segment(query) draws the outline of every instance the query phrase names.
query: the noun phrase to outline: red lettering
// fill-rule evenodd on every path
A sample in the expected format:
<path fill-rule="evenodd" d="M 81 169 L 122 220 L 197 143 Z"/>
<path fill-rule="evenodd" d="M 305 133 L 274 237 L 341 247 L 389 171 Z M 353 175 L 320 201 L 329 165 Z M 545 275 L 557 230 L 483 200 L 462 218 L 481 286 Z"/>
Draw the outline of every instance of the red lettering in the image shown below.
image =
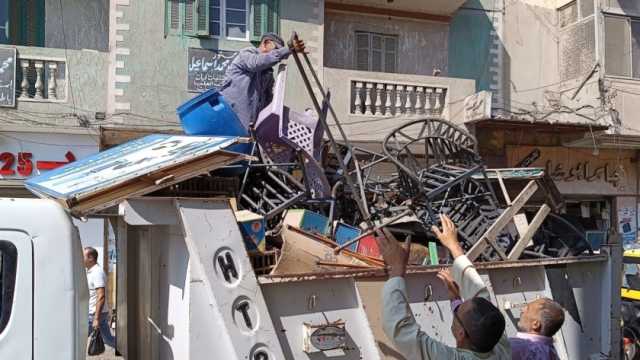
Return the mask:
<path fill-rule="evenodd" d="M 15 172 L 12 168 L 15 158 L 13 154 L 8 152 L 5 152 L 0 154 L 0 163 L 3 163 L 2 167 L 0 167 L 0 175 L 6 176 L 9 175 L 13 175 L 16 173 Z"/>
<path fill-rule="evenodd" d="M 17 170 L 19 174 L 26 177 L 31 175 L 33 170 L 33 164 L 31 160 L 32 156 L 32 153 L 25 152 L 21 152 L 19 153 L 18 154 L 18 163 Z"/>

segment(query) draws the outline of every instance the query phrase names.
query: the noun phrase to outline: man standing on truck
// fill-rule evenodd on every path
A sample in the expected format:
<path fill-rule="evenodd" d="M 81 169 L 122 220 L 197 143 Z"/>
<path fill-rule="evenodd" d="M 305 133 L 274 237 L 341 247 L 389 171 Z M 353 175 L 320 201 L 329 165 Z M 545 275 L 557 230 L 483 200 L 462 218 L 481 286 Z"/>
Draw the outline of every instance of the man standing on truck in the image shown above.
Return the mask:
<path fill-rule="evenodd" d="M 96 249 L 91 247 L 84 248 L 84 263 L 87 270 L 87 279 L 89 291 L 89 315 L 88 320 L 89 334 L 94 330 L 99 329 L 101 335 L 105 344 L 115 349 L 116 344 L 108 323 L 108 317 L 109 311 L 106 302 L 106 275 L 101 266 L 97 263 L 98 253 Z"/>
<path fill-rule="evenodd" d="M 292 49 L 286 47 L 282 38 L 274 33 L 265 33 L 261 38 L 260 45 L 256 48 L 252 46 L 242 49 L 226 70 L 225 79 L 220 91 L 226 101 L 234 110 L 245 129 L 255 122 L 259 113 L 263 109 L 272 101 L 274 80 L 272 67 L 289 56 L 291 51 L 302 52 L 306 49 L 303 40 L 294 39 Z"/>
<path fill-rule="evenodd" d="M 457 230 L 451 220 L 445 215 L 441 215 L 442 231 L 434 226 L 432 230 L 441 242 L 450 252 L 454 259 L 453 268 L 453 277 L 460 286 L 463 301 L 456 306 L 452 303 L 453 318 L 451 328 L 457 347 L 450 347 L 426 334 L 417 323 L 408 304 L 406 286 L 404 280 L 409 252 L 400 246 L 391 233 L 385 229 L 383 236 L 377 238 L 385 262 L 389 268 L 389 279 L 384 286 L 383 295 L 383 327 L 386 334 L 392 340 L 403 355 L 410 360 L 425 360 L 448 359 L 462 360 L 473 359 L 511 359 L 511 348 L 505 333 L 505 319 L 498 309 L 489 301 L 489 294 L 482 279 L 469 259 L 465 256 L 457 238 Z"/>

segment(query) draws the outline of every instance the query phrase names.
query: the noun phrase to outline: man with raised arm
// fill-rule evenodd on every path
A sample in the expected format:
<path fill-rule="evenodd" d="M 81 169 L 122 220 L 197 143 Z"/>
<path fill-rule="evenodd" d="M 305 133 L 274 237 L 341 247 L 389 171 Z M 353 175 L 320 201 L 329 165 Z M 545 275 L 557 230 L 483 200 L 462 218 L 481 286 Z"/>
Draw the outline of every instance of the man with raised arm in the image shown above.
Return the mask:
<path fill-rule="evenodd" d="M 408 360 L 465 359 L 511 359 L 511 347 L 505 335 L 505 319 L 498 309 L 489 301 L 489 294 L 484 283 L 471 262 L 465 255 L 457 239 L 457 231 L 452 221 L 445 215 L 441 215 L 442 229 L 432 228 L 442 245 L 448 249 L 454 259 L 453 268 L 453 280 L 460 285 L 461 301 L 452 310 L 454 315 L 451 330 L 456 342 L 456 347 L 449 346 L 432 338 L 421 329 L 414 317 L 407 300 L 405 280 L 408 252 L 398 243 L 390 232 L 385 229 L 384 235 L 377 238 L 385 262 L 389 268 L 389 279 L 384 286 L 383 295 L 383 326 L 386 334 Z"/>

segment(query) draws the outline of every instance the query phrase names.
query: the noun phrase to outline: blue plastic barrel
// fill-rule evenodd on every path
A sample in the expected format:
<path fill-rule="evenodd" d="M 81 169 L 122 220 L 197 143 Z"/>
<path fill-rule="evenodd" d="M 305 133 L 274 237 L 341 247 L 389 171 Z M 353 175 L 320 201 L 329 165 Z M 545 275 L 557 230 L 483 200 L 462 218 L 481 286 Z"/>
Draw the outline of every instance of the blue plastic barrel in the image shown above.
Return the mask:
<path fill-rule="evenodd" d="M 177 109 L 177 113 L 181 121 L 182 128 L 187 135 L 220 136 L 232 136 L 249 137 L 248 131 L 244 127 L 230 105 L 225 102 L 223 97 L 218 91 L 211 89 L 197 96 L 181 105 Z M 231 151 L 248 154 L 251 152 L 252 144 L 251 143 L 234 145 L 228 149 Z"/>
<path fill-rule="evenodd" d="M 224 100 L 224 98 L 218 91 L 211 89 L 201 94 L 186 102 L 177 108 L 177 113 L 181 120 L 182 127 L 186 134 L 191 135 L 210 135 L 233 136 L 248 136 L 248 132 L 242 125 L 234 111 Z"/>

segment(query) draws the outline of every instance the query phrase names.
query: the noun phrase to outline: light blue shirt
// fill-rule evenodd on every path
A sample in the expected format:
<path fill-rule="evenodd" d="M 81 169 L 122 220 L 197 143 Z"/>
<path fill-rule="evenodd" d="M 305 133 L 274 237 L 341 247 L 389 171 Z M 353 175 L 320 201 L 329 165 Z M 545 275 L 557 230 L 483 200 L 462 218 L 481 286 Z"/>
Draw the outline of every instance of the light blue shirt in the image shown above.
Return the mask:
<path fill-rule="evenodd" d="M 224 83 L 219 90 L 225 100 L 234 110 L 245 129 L 252 123 L 256 121 L 258 114 L 265 106 L 271 102 L 273 81 L 272 67 L 289 56 L 291 52 L 287 46 L 263 54 L 256 47 L 249 47 L 241 50 L 226 70 Z"/>
<path fill-rule="evenodd" d="M 484 359 L 511 359 L 511 349 L 505 333 L 491 352 L 487 353 L 478 353 L 468 350 L 454 348 L 432 338 L 421 330 L 415 319 L 407 301 L 405 279 L 401 277 L 393 277 L 386 282 L 383 291 L 383 328 L 388 338 L 392 340 L 400 352 L 409 360 L 433 360 L 446 359 L 461 360 Z M 468 299 L 477 296 L 489 299 L 489 293 L 482 279 L 466 256 L 460 256 L 453 262 L 453 277 L 460 287 L 462 299 Z"/>

